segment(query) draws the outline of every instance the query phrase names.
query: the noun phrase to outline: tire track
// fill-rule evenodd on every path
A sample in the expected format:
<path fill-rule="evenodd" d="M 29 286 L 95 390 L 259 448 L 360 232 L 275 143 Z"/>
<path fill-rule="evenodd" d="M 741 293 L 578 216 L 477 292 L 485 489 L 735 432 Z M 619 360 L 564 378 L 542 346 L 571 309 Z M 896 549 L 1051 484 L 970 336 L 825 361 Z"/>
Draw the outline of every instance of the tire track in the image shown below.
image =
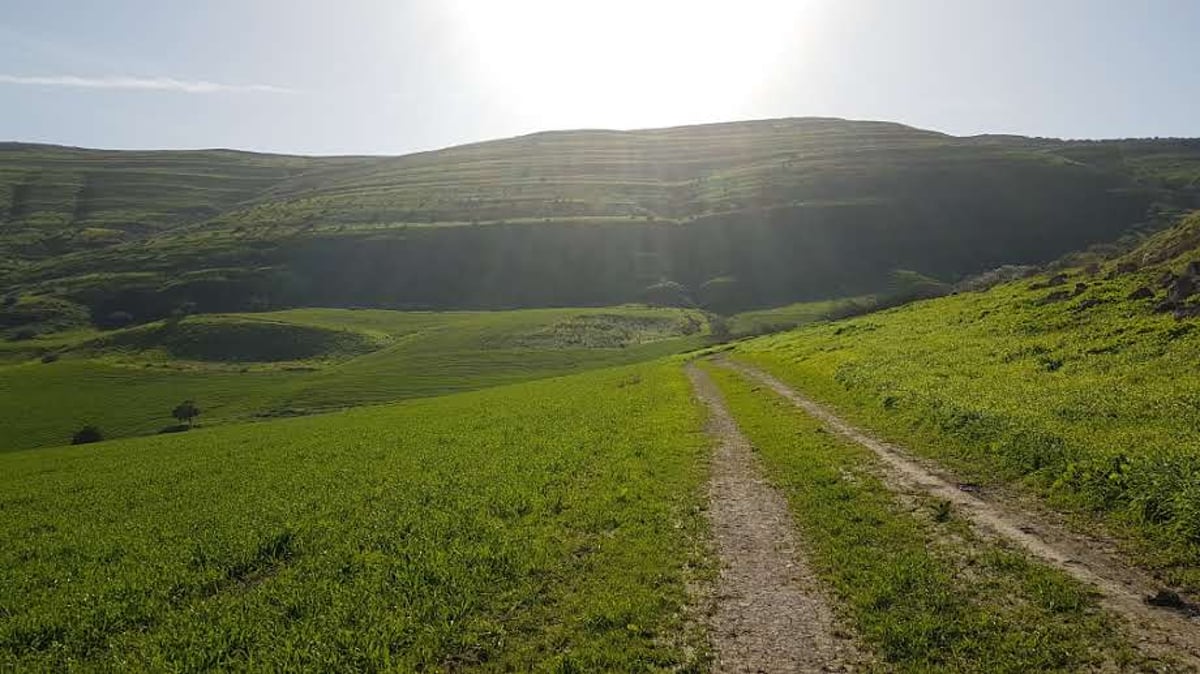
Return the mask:
<path fill-rule="evenodd" d="M 776 378 L 752 366 L 717 356 L 715 362 L 765 386 L 786 399 L 842 436 L 871 450 L 881 461 L 885 480 L 894 490 L 922 492 L 948 501 L 980 529 L 1011 542 L 1099 591 L 1103 606 L 1124 617 L 1134 632 L 1139 646 L 1156 655 L 1173 656 L 1194 669 L 1200 670 L 1200 622 L 1191 612 L 1152 605 L 1147 599 L 1161 589 L 1150 577 L 1102 550 L 1102 543 L 1067 531 L 1044 516 L 981 498 L 915 460 L 899 448 L 876 438 L 844 421 L 825 407 L 798 393 Z"/>
<path fill-rule="evenodd" d="M 706 404 L 710 414 L 707 430 L 715 442 L 710 475 L 708 511 L 721 568 L 710 624 L 716 655 L 716 672 L 827 672 L 852 671 L 864 661 L 848 631 L 839 628 L 817 579 L 807 565 L 785 499 L 766 482 L 747 438 L 739 431 L 711 377 L 691 363 L 685 368 L 697 397 Z"/>

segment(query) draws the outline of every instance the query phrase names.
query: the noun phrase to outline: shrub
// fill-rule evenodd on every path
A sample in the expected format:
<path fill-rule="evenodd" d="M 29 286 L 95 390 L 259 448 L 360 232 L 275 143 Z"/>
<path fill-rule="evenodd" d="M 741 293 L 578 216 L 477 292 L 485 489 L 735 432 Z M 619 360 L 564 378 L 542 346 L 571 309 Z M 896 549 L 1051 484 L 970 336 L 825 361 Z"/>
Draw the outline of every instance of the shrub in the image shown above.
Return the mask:
<path fill-rule="evenodd" d="M 201 411 L 191 400 L 185 400 L 172 410 L 172 416 L 181 423 L 184 423 L 191 427 L 195 418 L 200 415 Z"/>
<path fill-rule="evenodd" d="M 99 442 L 104 439 L 103 434 L 100 429 L 92 425 L 86 425 L 74 434 L 72 440 L 72 445 L 79 445 Z"/>

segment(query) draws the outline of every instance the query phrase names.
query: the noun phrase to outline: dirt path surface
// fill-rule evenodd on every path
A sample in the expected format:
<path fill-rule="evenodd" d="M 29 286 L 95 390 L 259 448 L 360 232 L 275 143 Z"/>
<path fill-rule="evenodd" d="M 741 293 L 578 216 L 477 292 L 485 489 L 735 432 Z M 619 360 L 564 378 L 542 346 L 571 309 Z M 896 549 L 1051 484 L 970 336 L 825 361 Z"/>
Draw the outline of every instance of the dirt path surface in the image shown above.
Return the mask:
<path fill-rule="evenodd" d="M 1106 607 L 1126 618 L 1139 645 L 1151 654 L 1172 656 L 1184 664 L 1200 671 L 1200 617 L 1187 607 L 1162 607 L 1153 605 L 1147 600 L 1161 589 L 1149 575 L 1128 565 L 1105 550 L 1110 544 L 1070 532 L 1053 521 L 1049 515 L 1015 507 L 980 495 L 972 488 L 949 479 L 895 446 L 877 439 L 842 420 L 825 407 L 801 395 L 776 378 L 752 366 L 719 357 L 716 362 L 764 385 L 821 421 L 831 430 L 871 450 L 881 459 L 886 480 L 893 489 L 922 492 L 946 500 L 984 532 L 1006 539 L 1098 590 Z"/>
<path fill-rule="evenodd" d="M 765 481 L 750 444 L 737 427 L 714 383 L 706 373 L 689 363 L 687 373 L 698 398 L 704 402 L 711 413 L 707 430 L 716 442 L 711 468 L 708 512 L 721 565 L 713 616 L 711 620 L 717 672 L 829 672 L 852 671 L 863 661 L 848 631 L 840 629 L 814 575 L 806 565 L 785 499 Z"/>

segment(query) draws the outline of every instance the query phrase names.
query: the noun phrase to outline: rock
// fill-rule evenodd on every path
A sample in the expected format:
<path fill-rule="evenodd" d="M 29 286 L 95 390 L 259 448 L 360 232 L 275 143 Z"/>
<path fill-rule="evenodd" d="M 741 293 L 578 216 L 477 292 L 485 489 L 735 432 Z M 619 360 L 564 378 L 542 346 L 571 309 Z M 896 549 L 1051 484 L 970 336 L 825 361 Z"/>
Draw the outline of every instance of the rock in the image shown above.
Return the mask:
<path fill-rule="evenodd" d="M 1189 305 L 1176 308 L 1172 313 L 1175 319 L 1179 320 L 1193 318 L 1200 316 L 1200 305 Z"/>
<path fill-rule="evenodd" d="M 1116 274 L 1124 274 L 1131 273 L 1137 270 L 1138 267 L 1136 263 L 1127 261 L 1118 263 L 1115 269 Z"/>
<path fill-rule="evenodd" d="M 1102 303 L 1101 299 L 1092 298 L 1081 301 L 1074 310 L 1079 311 L 1083 311 L 1090 308 L 1098 305 Z"/>
<path fill-rule="evenodd" d="M 1052 292 L 1041 299 L 1039 303 L 1045 304 L 1062 301 L 1071 297 L 1071 292 L 1064 290 Z"/>
<path fill-rule="evenodd" d="M 1057 274 L 1050 278 L 1046 283 L 1046 287 L 1053 287 L 1057 286 L 1062 285 L 1067 282 L 1067 274 Z"/>
<path fill-rule="evenodd" d="M 1154 291 L 1148 287 L 1142 286 L 1130 293 L 1126 298 L 1130 300 L 1137 300 L 1148 299 L 1154 297 Z"/>
<path fill-rule="evenodd" d="M 1167 299 L 1174 302 L 1181 302 L 1192 296 L 1196 291 L 1196 281 L 1194 277 L 1188 276 L 1180 276 L 1168 287 Z"/>
<path fill-rule="evenodd" d="M 1184 271 L 1182 275 L 1193 277 L 1193 278 L 1200 277 L 1200 261 L 1190 261 Z"/>
<path fill-rule="evenodd" d="M 1074 295 L 1079 295 L 1086 291 L 1089 284 L 1080 282 L 1081 283 L 1076 283 L 1074 290 Z"/>
<path fill-rule="evenodd" d="M 1159 277 L 1158 282 L 1159 287 L 1166 288 L 1170 286 L 1178 277 L 1172 272 L 1168 270 Z"/>
<path fill-rule="evenodd" d="M 1178 303 L 1168 300 L 1164 300 L 1155 305 L 1153 310 L 1158 313 L 1163 313 L 1172 312 L 1179 308 Z"/>
<path fill-rule="evenodd" d="M 1089 263 L 1084 269 L 1085 273 L 1090 276 L 1094 276 L 1098 274 L 1101 270 L 1101 266 L 1097 263 Z"/>

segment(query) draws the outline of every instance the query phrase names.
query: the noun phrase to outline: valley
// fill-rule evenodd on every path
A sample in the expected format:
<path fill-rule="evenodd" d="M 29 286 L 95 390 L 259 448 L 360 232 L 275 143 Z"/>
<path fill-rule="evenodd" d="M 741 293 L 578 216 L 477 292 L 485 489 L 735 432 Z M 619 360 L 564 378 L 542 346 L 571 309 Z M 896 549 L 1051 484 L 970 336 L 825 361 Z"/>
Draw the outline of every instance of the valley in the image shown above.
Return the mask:
<path fill-rule="evenodd" d="M 576 671 L 1187 672 L 1200 667 L 1200 408 L 1195 394 L 1200 312 L 1200 145 L 1191 140 L 1065 141 L 1007 136 L 955 137 L 894 124 L 806 118 L 626 132 L 554 132 L 401 157 L 291 157 L 232 152 L 116 152 L 17 144 L 0 146 L 0 251 L 0 670 Z"/>

